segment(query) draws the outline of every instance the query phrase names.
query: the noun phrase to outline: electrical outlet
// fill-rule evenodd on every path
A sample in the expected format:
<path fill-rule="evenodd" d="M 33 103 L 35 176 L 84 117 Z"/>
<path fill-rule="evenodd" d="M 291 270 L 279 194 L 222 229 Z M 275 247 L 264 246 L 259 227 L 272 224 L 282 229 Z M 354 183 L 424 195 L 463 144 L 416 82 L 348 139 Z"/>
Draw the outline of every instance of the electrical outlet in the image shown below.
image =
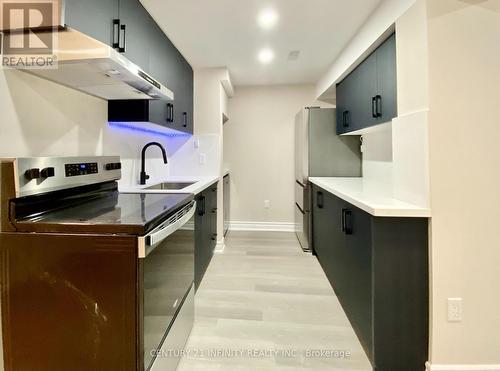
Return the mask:
<path fill-rule="evenodd" d="M 462 320 L 462 298 L 448 298 L 448 322 L 461 322 Z"/>
<path fill-rule="evenodd" d="M 199 157 L 199 161 L 200 165 L 205 165 L 206 163 L 206 154 L 204 153 L 200 153 Z"/>
<path fill-rule="evenodd" d="M 264 208 L 266 209 L 270 209 L 271 205 L 271 204 L 270 200 L 265 200 L 264 203 Z"/>

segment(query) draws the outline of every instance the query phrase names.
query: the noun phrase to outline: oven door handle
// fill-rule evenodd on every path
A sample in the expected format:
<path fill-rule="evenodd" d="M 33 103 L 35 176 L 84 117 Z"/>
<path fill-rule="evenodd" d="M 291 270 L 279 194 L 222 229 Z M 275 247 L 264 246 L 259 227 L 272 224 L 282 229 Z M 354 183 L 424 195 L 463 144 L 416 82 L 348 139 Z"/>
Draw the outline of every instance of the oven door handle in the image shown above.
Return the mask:
<path fill-rule="evenodd" d="M 138 250 L 138 258 L 144 258 L 150 254 L 156 247 L 171 235 L 187 223 L 194 215 L 196 208 L 196 202 L 193 201 L 168 219 L 167 221 L 151 232 L 147 236 L 139 237 Z"/>

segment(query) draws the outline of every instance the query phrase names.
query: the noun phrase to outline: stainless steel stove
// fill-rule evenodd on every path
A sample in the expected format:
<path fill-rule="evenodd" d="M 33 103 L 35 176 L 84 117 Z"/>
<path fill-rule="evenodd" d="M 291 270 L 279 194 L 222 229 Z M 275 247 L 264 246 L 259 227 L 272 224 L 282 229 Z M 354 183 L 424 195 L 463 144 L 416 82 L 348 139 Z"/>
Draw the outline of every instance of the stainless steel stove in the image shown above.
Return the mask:
<path fill-rule="evenodd" d="M 57 158 L 33 158 L 3 159 L 0 164 L 1 189 L 0 250 L 2 273 L 2 322 L 4 345 L 4 357 L 7 370 L 157 370 L 175 370 L 193 323 L 194 315 L 194 214 L 196 206 L 191 194 L 120 194 L 117 183 L 121 176 L 120 157 L 62 157 Z"/>

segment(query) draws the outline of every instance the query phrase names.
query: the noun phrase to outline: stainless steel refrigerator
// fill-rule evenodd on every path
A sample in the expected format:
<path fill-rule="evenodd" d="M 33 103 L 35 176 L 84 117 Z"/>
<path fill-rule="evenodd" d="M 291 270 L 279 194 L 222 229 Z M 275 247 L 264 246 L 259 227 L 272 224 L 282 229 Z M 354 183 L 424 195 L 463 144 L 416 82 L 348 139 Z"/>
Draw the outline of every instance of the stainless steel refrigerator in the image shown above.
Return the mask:
<path fill-rule="evenodd" d="M 360 136 L 337 136 L 336 131 L 336 109 L 309 107 L 301 110 L 296 116 L 295 134 L 295 220 L 297 237 L 304 251 L 311 251 L 312 245 L 311 195 L 308 177 L 358 177 L 362 175 L 360 140 Z"/>

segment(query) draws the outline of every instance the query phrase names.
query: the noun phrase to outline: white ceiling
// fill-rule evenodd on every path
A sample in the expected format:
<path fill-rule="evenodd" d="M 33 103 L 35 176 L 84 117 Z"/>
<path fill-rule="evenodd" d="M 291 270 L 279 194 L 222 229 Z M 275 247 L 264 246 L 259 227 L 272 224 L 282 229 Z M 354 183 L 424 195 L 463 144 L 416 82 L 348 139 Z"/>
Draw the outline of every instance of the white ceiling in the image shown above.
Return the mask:
<path fill-rule="evenodd" d="M 315 83 L 328 68 L 381 0 L 140 0 L 168 36 L 194 68 L 228 66 L 234 85 L 294 84 L 305 83 Z M 280 17 L 274 29 L 266 31 L 259 27 L 257 20 L 260 10 L 274 8 Z M 260 50 L 266 47 L 274 49 L 275 59 L 269 65 L 262 65 L 258 60 L 257 56 Z M 301 50 L 298 61 L 288 61 L 289 51 Z"/>

